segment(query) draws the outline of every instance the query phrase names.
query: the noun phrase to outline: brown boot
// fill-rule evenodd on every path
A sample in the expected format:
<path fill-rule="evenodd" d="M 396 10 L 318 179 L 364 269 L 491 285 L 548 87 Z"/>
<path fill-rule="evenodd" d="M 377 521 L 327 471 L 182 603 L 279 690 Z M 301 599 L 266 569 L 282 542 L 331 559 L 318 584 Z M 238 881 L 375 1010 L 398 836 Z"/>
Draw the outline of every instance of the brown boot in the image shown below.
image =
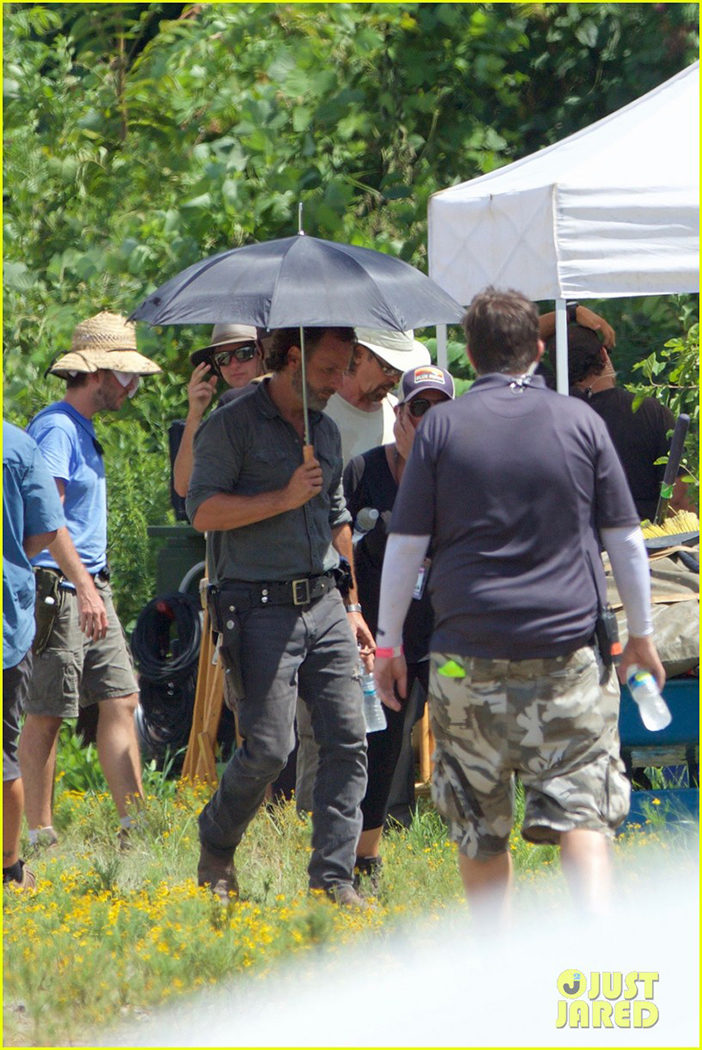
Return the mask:
<path fill-rule="evenodd" d="M 197 874 L 199 886 L 209 886 L 210 890 L 222 903 L 226 904 L 232 899 L 238 898 L 239 892 L 235 869 L 233 861 L 233 853 L 227 858 L 214 854 L 205 846 L 201 844 L 201 848 Z"/>
<path fill-rule="evenodd" d="M 357 857 L 354 865 L 353 887 L 358 892 L 366 881 L 371 893 L 377 896 L 380 886 L 383 862 L 381 856 L 372 856 L 368 857 Z"/>
<path fill-rule="evenodd" d="M 327 890 L 328 896 L 340 907 L 361 910 L 367 910 L 370 906 L 370 902 L 360 895 L 356 890 L 351 883 L 336 883 Z"/>

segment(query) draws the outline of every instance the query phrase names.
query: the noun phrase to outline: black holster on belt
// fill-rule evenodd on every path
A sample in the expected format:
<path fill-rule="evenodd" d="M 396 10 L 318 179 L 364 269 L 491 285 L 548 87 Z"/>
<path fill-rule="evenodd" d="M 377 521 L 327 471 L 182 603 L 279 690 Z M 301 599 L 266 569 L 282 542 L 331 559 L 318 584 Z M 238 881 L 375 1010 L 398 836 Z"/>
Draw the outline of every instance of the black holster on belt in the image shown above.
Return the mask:
<path fill-rule="evenodd" d="M 221 655 L 225 673 L 228 677 L 235 700 L 243 700 L 245 695 L 241 667 L 241 651 L 242 635 L 241 624 L 236 603 L 231 592 L 221 589 L 216 584 L 208 587 L 207 598 L 212 628 L 217 636 L 216 645 Z M 227 690 L 224 699 L 228 698 Z"/>
<path fill-rule="evenodd" d="M 40 655 L 47 647 L 60 609 L 62 593 L 60 586 L 62 577 L 59 573 L 42 567 L 34 567 L 36 589 L 35 608 L 35 620 L 36 628 L 32 647 L 34 655 Z"/>
<path fill-rule="evenodd" d="M 595 628 L 595 640 L 603 665 L 608 668 L 619 664 L 621 655 L 621 647 L 616 616 L 610 605 L 599 608 Z"/>

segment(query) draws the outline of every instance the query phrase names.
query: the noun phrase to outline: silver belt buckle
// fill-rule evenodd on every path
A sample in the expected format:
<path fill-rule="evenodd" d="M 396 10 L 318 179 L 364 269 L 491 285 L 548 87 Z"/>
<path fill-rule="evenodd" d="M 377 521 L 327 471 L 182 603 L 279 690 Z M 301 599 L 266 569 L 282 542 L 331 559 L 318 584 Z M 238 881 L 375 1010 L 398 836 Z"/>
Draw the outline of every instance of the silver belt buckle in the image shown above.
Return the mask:
<path fill-rule="evenodd" d="M 293 605 L 297 606 L 309 604 L 311 600 L 310 589 L 310 582 L 308 578 L 303 578 L 291 581 L 293 601 Z"/>

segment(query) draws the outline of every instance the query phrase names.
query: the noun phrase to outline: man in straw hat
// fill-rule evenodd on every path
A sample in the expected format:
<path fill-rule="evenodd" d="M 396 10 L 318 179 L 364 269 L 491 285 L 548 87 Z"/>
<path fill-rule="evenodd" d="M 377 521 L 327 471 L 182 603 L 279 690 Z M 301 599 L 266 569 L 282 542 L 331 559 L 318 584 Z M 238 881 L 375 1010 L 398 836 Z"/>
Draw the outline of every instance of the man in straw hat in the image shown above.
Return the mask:
<path fill-rule="evenodd" d="M 35 652 L 34 668 L 27 705 L 27 716 L 20 739 L 19 754 L 25 789 L 25 808 L 31 844 L 52 845 L 58 840 L 52 826 L 52 794 L 57 736 L 63 719 L 77 717 L 80 708 L 98 703 L 97 747 L 99 759 L 120 818 L 122 840 L 133 820 L 129 802 L 142 796 L 139 749 L 133 720 L 138 690 L 126 641 L 112 602 L 107 561 L 107 509 L 105 475 L 101 449 L 92 423 L 96 413 L 117 410 L 136 392 L 141 376 L 162 371 L 155 363 L 137 352 L 135 328 L 119 315 L 103 311 L 76 326 L 70 352 L 59 357 L 47 371 L 66 380 L 66 397 L 42 410 L 27 427 L 40 449 L 58 488 L 65 514 L 70 551 L 44 550 L 33 559 L 39 588 L 44 584 L 56 613 L 41 652 Z M 64 557 L 78 559 L 87 578 L 84 586 L 76 589 L 62 573 L 59 564 L 66 565 Z"/>

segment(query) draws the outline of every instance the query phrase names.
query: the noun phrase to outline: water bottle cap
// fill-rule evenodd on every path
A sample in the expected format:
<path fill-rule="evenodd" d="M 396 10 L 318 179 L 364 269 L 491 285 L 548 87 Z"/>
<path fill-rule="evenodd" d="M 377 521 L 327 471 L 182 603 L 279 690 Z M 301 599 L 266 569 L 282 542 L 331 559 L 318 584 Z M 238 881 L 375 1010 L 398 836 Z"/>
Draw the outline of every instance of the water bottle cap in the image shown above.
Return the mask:
<path fill-rule="evenodd" d="M 635 664 L 633 664 L 628 668 L 627 675 L 627 683 L 628 685 L 645 682 L 650 679 L 654 679 L 650 671 Z"/>

